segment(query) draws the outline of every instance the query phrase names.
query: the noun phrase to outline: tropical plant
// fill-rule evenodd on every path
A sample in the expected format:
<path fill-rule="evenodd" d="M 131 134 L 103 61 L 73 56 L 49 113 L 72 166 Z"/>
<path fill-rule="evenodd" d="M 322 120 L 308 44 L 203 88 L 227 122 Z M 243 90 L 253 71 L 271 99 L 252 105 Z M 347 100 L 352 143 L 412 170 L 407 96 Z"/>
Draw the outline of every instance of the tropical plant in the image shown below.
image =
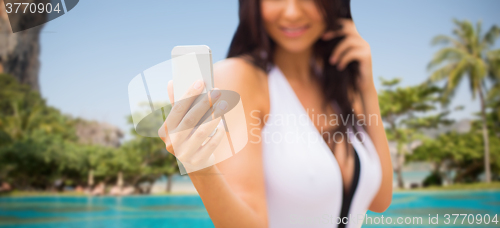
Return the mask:
<path fill-rule="evenodd" d="M 59 177 L 67 175 L 73 176 L 77 168 L 73 162 L 66 162 L 74 148 L 71 144 L 76 142 L 76 135 L 73 128 L 71 118 L 62 114 L 56 109 L 47 105 L 38 92 L 31 90 L 28 86 L 18 83 L 16 79 L 6 74 L 0 74 L 0 120 L 0 178 L 4 180 L 8 179 L 19 182 L 13 185 L 24 187 L 46 188 L 50 187 L 50 183 Z"/>
<path fill-rule="evenodd" d="M 172 184 L 172 175 L 179 172 L 179 169 L 176 158 L 166 150 L 164 142 L 158 137 L 147 137 L 139 135 L 136 129 L 132 128 L 131 133 L 134 137 L 134 139 L 124 145 L 123 149 L 129 153 L 140 155 L 141 161 L 137 166 L 143 169 L 140 173 L 143 175 L 135 175 L 133 182 L 138 184 L 139 180 L 146 181 L 152 181 L 164 174 L 167 178 L 166 191 L 170 193 Z M 162 108 L 162 112 L 152 112 L 149 117 L 153 121 L 144 121 L 143 120 L 140 133 L 148 135 L 157 134 L 158 130 L 163 122 L 164 118 L 168 115 L 171 109 L 171 105 L 167 105 L 166 107 Z M 128 120 L 130 124 L 133 124 L 132 116 L 128 116 Z M 146 115 L 138 115 L 142 117 Z"/>
<path fill-rule="evenodd" d="M 477 181 L 479 176 L 484 169 L 483 156 L 482 152 L 484 148 L 482 135 L 477 133 L 481 131 L 480 124 L 474 124 L 470 132 L 460 133 L 453 131 L 442 134 L 434 139 L 425 139 L 422 144 L 415 148 L 412 154 L 407 157 L 412 161 L 422 161 L 431 162 L 434 166 L 431 176 L 436 176 L 440 179 L 444 179 L 451 181 L 451 171 L 456 171 L 452 182 L 470 182 Z M 490 135 L 489 137 L 492 147 L 491 155 L 492 161 L 492 169 L 497 177 L 499 176 L 500 164 L 500 138 Z M 444 173 L 440 170 L 445 169 Z"/>
<path fill-rule="evenodd" d="M 149 183 L 151 187 L 153 182 L 163 175 L 167 177 L 167 191 L 171 190 L 171 183 L 172 175 L 178 172 L 177 162 L 174 156 L 167 152 L 163 141 L 157 137 L 142 137 L 132 128 L 132 139 L 126 142 L 119 148 L 108 147 L 99 145 L 85 144 L 79 140 L 76 135 L 75 125 L 82 121 L 63 114 L 55 108 L 48 106 L 38 92 L 32 90 L 28 86 L 18 83 L 16 79 L 6 74 L 0 74 L 0 182 L 7 181 L 15 188 L 26 190 L 34 189 L 38 190 L 55 189 L 62 190 L 65 184 L 75 186 L 87 186 L 91 188 L 98 182 L 110 183 L 115 180 L 119 186 L 124 183 L 135 186 L 137 190 L 141 191 L 141 183 Z M 152 116 L 155 122 L 148 122 L 141 128 L 148 134 L 156 133 L 162 119 L 158 116 Z M 167 114 L 172 107 L 168 106 L 163 109 Z M 149 192 L 151 188 L 147 188 L 141 192 Z M 155 115 L 164 114 L 155 111 Z"/>
<path fill-rule="evenodd" d="M 470 89 L 473 98 L 479 95 L 480 102 L 482 126 L 482 134 L 484 146 L 484 154 L 485 182 L 491 181 L 489 136 L 488 131 L 486 113 L 487 106 L 485 97 L 488 91 L 487 84 L 487 79 L 498 76 L 500 72 L 500 49 L 492 50 L 495 41 L 500 35 L 500 28 L 495 25 L 490 28 L 486 33 L 482 34 L 482 29 L 481 22 L 477 22 L 476 26 L 467 20 L 461 21 L 455 19 L 454 23 L 456 27 L 453 31 L 454 37 L 443 35 L 436 36 L 432 41 L 433 45 L 443 44 L 448 45 L 436 52 L 428 67 L 432 72 L 428 82 L 434 83 L 441 81 L 445 81 L 443 97 L 443 103 L 447 104 L 449 100 L 456 92 L 459 84 L 464 78 L 468 79 Z"/>

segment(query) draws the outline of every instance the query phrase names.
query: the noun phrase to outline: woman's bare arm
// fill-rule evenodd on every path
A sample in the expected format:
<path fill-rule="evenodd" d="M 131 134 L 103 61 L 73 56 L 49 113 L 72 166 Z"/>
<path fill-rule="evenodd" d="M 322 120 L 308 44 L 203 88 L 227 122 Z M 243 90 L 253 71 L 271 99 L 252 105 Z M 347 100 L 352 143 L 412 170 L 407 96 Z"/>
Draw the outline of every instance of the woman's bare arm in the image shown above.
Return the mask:
<path fill-rule="evenodd" d="M 392 163 L 387 139 L 384 127 L 381 118 L 377 92 L 374 85 L 365 87 L 355 99 L 353 107 L 357 115 L 362 114 L 363 118 L 365 118 L 366 130 L 373 142 L 379 157 L 382 169 L 382 182 L 378 192 L 369 207 L 369 210 L 380 213 L 385 211 L 389 207 L 392 200 L 393 172 Z"/>
<path fill-rule="evenodd" d="M 214 65 L 215 86 L 222 90 L 231 90 L 239 93 L 244 107 L 249 139 L 247 145 L 239 152 L 232 157 L 214 166 L 189 174 L 191 179 L 199 194 L 213 222 L 216 227 L 267 227 L 267 210 L 262 159 L 262 146 L 258 138 L 264 123 L 256 118 L 251 118 L 257 116 L 261 117 L 267 112 L 269 104 L 267 92 L 267 79 L 263 73 L 241 59 L 228 59 Z"/>
<path fill-rule="evenodd" d="M 363 114 L 366 119 L 367 125 L 366 130 L 373 142 L 380 159 L 382 170 L 382 182 L 378 192 L 368 209 L 375 212 L 383 212 L 388 208 L 392 200 L 392 186 L 393 172 L 388 143 L 381 117 L 377 93 L 373 82 L 372 61 L 370 46 L 360 35 L 357 30 L 353 21 L 349 19 L 342 19 L 338 22 L 342 24 L 342 30 L 326 32 L 323 38 L 327 40 L 337 36 L 346 36 L 337 46 L 334 50 L 330 59 L 330 63 L 336 66 L 339 70 L 343 70 L 351 61 L 358 61 L 360 77 L 358 79 L 359 94 L 354 96 L 353 107 L 356 114 Z M 377 118 L 369 119 L 374 116 Z"/>

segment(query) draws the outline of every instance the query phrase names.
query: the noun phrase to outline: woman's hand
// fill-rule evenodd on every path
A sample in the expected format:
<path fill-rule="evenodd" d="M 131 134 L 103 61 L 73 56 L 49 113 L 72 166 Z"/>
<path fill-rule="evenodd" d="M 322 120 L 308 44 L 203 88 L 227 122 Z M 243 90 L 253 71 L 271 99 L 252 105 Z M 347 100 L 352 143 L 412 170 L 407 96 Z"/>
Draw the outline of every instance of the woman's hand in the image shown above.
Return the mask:
<path fill-rule="evenodd" d="M 349 19 L 340 19 L 339 22 L 343 27 L 339 30 L 326 32 L 321 39 L 325 40 L 329 40 L 336 37 L 345 36 L 345 37 L 337 46 L 334 50 L 330 58 L 330 62 L 332 65 L 336 65 L 338 70 L 344 70 L 349 63 L 353 61 L 358 61 L 360 68 L 360 80 L 358 84 L 361 93 L 367 88 L 369 88 L 374 85 L 372 73 L 372 64 L 370 46 L 359 34 L 353 21 Z"/>
<path fill-rule="evenodd" d="M 213 116 L 220 116 L 227 107 L 227 101 L 219 100 L 221 93 L 218 89 L 213 90 L 205 96 L 190 109 L 192 104 L 198 96 L 203 91 L 204 85 L 203 81 L 199 80 L 192 85 L 183 97 L 183 98 L 174 104 L 173 86 L 172 80 L 168 85 L 169 98 L 173 106 L 170 112 L 158 133 L 161 139 L 165 142 L 167 150 L 179 159 L 185 167 L 187 172 L 197 171 L 215 164 L 215 159 L 213 153 L 223 138 L 225 131 L 223 126 L 220 122 L 220 117 L 203 124 L 197 125 L 206 112 L 213 108 Z M 216 129 L 215 134 L 212 133 Z"/>

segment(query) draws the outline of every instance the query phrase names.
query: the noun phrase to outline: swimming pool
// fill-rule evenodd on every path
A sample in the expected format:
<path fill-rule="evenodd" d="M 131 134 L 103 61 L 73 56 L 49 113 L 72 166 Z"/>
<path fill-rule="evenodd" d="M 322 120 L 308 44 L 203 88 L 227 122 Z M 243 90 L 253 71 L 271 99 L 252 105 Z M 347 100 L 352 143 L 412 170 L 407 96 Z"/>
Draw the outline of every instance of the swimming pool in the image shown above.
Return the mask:
<path fill-rule="evenodd" d="M 71 197 L 67 196 L 53 197 L 0 197 L 0 227 L 18 227 L 27 228 L 50 227 L 73 227 L 77 228 L 84 227 L 214 227 L 199 197 L 194 195 L 174 195 L 172 196 L 138 196 L 116 197 Z M 455 223 L 445 224 L 444 214 L 459 214 L 488 215 L 493 219 L 494 214 L 500 214 L 500 191 L 440 191 L 432 192 L 395 192 L 390 208 L 382 214 L 368 212 L 367 216 L 372 218 L 372 225 L 366 225 L 362 227 L 427 227 L 429 214 L 433 216 L 439 215 L 439 224 L 430 226 L 435 227 L 499 227 L 500 223 L 496 224 L 491 222 L 487 225 L 469 225 L 466 220 L 464 225 L 460 224 L 463 217 L 459 217 Z M 398 217 L 421 217 L 424 224 L 395 224 Z M 381 224 L 380 218 L 383 214 L 385 221 L 390 216 L 394 224 Z M 379 224 L 375 224 L 375 217 L 379 217 Z M 454 217 L 450 217 L 453 223 Z"/>

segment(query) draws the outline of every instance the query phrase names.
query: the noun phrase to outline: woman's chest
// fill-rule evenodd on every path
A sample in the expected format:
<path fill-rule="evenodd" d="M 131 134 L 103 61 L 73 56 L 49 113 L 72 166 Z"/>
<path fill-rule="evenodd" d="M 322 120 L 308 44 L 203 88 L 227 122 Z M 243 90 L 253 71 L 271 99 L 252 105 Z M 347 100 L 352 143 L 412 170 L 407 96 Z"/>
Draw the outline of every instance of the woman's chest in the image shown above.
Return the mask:
<path fill-rule="evenodd" d="M 330 104 L 324 99 L 324 94 L 319 84 L 313 83 L 305 83 L 297 81 L 289 80 L 290 85 L 302 107 L 307 114 L 312 123 L 318 132 L 322 133 L 334 130 L 339 124 L 337 115 L 334 111 Z"/>

